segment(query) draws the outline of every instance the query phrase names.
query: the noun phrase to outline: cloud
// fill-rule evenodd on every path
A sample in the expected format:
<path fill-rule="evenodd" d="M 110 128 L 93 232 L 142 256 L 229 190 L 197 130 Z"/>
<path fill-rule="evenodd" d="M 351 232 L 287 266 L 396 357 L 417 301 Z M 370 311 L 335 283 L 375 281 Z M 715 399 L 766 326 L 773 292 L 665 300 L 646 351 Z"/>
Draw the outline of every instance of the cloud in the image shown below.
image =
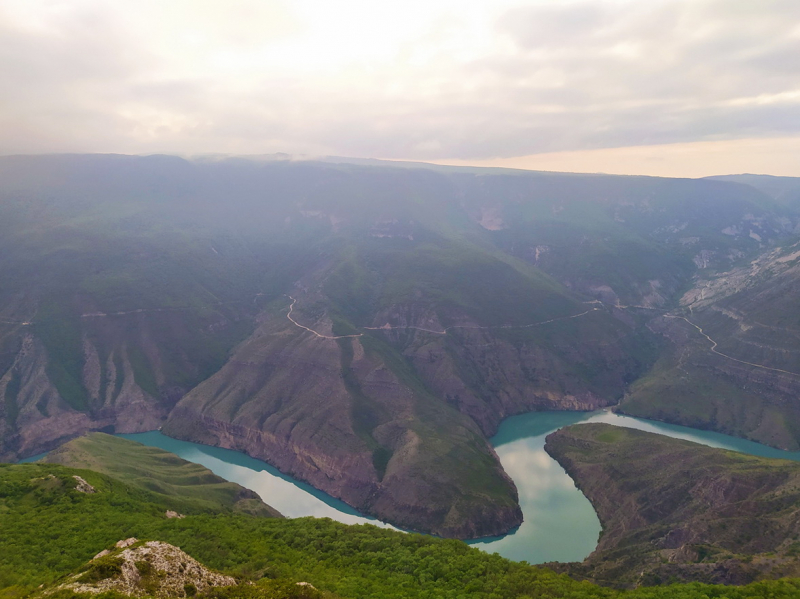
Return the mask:
<path fill-rule="evenodd" d="M 310 0 L 217 2 L 213 0 L 162 2 L 0 0 L 0 153 L 54 151 L 305 153 L 424 159 L 479 159 L 642 145 L 797 135 L 800 124 L 800 4 L 793 0 L 657 0 L 642 2 L 620 0 L 568 2 L 502 0 L 496 3 L 410 0 L 399 9 L 360 0 L 324 5 Z"/>

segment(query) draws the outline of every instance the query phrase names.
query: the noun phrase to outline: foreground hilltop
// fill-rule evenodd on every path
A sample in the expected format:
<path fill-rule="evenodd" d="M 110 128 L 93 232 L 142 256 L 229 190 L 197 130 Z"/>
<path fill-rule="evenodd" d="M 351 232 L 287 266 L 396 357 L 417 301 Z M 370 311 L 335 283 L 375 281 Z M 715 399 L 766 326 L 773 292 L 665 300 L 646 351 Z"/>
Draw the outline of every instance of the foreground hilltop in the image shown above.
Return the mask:
<path fill-rule="evenodd" d="M 134 537 L 117 542 L 113 547 L 103 550 L 76 573 L 57 585 L 55 590 L 67 590 L 75 593 L 97 594 L 110 591 L 135 596 L 144 595 L 158 597 L 170 597 L 191 596 L 198 593 L 204 593 L 214 588 L 235 586 L 236 579 L 210 570 L 173 545 L 156 541 L 140 541 Z"/>
<path fill-rule="evenodd" d="M 566 427 L 547 436 L 545 450 L 563 466 L 594 506 L 603 527 L 597 549 L 581 564 L 561 565 L 558 569 L 605 584 L 628 586 L 656 584 L 678 580 L 697 580 L 741 584 L 758 579 L 800 575 L 800 463 L 756 457 L 637 430 L 602 424 L 589 424 Z"/>
<path fill-rule="evenodd" d="M 51 464 L 0 465 L 0 596 L 12 599 L 47 596 L 59 599 L 76 599 L 75 591 L 88 593 L 93 589 L 111 589 L 140 596 L 152 596 L 171 589 L 170 596 L 218 599 L 282 599 L 336 595 L 345 598 L 437 598 L 646 599 L 703 599 L 722 597 L 729 599 L 792 599 L 800 594 L 800 579 L 761 582 L 740 588 L 698 584 L 620 591 L 577 581 L 546 568 L 517 563 L 471 548 L 462 542 L 382 529 L 369 525 L 348 526 L 325 519 L 304 518 L 298 519 L 263 518 L 229 512 L 188 514 L 183 518 L 165 517 L 163 498 L 103 474 Z M 140 538 L 128 547 L 117 546 L 119 539 Z M 234 578 L 237 585 L 219 587 Z M 57 587 L 75 585 L 71 590 Z"/>

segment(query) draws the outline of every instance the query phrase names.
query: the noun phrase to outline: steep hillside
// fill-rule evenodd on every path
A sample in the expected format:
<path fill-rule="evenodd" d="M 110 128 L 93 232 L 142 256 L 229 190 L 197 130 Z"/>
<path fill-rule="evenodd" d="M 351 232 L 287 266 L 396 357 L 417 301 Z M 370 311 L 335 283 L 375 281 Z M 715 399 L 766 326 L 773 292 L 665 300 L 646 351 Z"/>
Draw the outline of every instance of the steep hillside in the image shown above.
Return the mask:
<path fill-rule="evenodd" d="M 648 338 L 593 304 L 582 304 L 548 278 L 464 244 L 449 249 L 444 243 L 437 247 L 411 246 L 401 253 L 378 247 L 368 254 L 353 251 L 332 270 L 322 269 L 300 280 L 286 299 L 261 315 L 263 323 L 221 370 L 187 394 L 172 412 L 163 430 L 166 434 L 242 450 L 299 477 L 365 511 L 403 527 L 463 538 L 503 533 L 521 521 L 515 491 L 484 436 L 492 435 L 502 417 L 534 409 L 591 409 L 611 404 L 631 378 L 647 364 Z"/>
<path fill-rule="evenodd" d="M 800 289 L 800 244 L 791 243 L 765 253 L 743 266 L 707 278 L 699 277 L 694 288 L 684 294 L 680 302 L 681 310 L 655 319 L 647 326 L 670 341 L 668 347 L 651 372 L 632 385 L 620 408 L 625 413 L 717 430 L 787 449 L 800 448 L 800 405 L 797 401 L 800 391 L 800 313 L 797 309 Z"/>
<path fill-rule="evenodd" d="M 226 481 L 201 465 L 184 460 L 169 452 L 125 439 L 95 432 L 68 442 L 45 456 L 43 462 L 100 472 L 163 498 L 163 501 L 182 514 L 227 511 L 261 516 L 282 517 L 280 513 L 263 502 L 256 493 L 237 484 Z"/>
<path fill-rule="evenodd" d="M 800 571 L 800 512 L 800 463 L 759 458 L 641 431 L 602 424 L 590 424 L 567 427 L 549 435 L 544 449 L 561 464 L 592 503 L 603 527 L 597 549 L 581 564 L 572 564 L 558 568 L 608 585 L 627 586 L 658 584 L 676 580 L 697 580 L 741 584 L 760 579 L 799 575 Z"/>

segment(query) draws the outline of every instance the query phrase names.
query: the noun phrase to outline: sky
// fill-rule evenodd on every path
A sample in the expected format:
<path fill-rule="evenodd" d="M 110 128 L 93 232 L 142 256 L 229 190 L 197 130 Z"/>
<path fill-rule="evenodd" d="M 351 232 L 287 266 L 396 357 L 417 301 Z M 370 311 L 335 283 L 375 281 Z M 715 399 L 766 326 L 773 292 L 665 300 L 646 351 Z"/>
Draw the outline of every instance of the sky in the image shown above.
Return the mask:
<path fill-rule="evenodd" d="M 800 176 L 800 0 L 407 0 L 403 2 L 295 0 L 0 0 L 0 154 L 70 152 L 164 153 L 185 155 L 286 153 L 306 157 L 329 155 L 555 170 L 692 177 L 745 172 Z"/>

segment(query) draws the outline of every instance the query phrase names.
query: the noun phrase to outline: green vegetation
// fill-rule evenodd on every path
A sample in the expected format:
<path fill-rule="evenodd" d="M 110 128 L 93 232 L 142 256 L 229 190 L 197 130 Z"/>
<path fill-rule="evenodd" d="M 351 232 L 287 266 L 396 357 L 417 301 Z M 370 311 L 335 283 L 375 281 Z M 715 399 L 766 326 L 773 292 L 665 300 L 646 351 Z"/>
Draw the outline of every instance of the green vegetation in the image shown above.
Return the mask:
<path fill-rule="evenodd" d="M 119 479 L 131 486 L 147 490 L 163 504 L 173 510 L 183 513 L 197 513 L 227 511 L 242 512 L 254 515 L 280 517 L 277 511 L 263 503 L 255 493 L 237 484 L 226 481 L 201 465 L 184 460 L 169 452 L 132 441 L 102 433 L 93 433 L 68 442 L 45 456 L 44 461 L 71 467 L 91 470 Z"/>
<path fill-rule="evenodd" d="M 800 269 L 792 258 L 800 248 L 796 243 L 768 253 L 754 263 L 700 282 L 687 298 L 689 310 L 683 313 L 692 324 L 681 318 L 654 318 L 648 326 L 670 340 L 651 370 L 631 385 L 620 409 L 628 414 L 718 431 L 755 440 L 773 446 L 791 450 L 800 449 L 800 409 L 794 400 L 800 390 L 800 354 L 798 350 L 796 292 Z M 715 353 L 708 335 L 716 344 Z"/>
<path fill-rule="evenodd" d="M 68 469 L 54 464 L 0 465 L 0 597 L 21 597 L 41 584 L 50 584 L 69 572 L 78 572 L 101 548 L 109 548 L 121 538 L 157 539 L 176 545 L 206 566 L 260 583 L 253 587 L 242 586 L 213 591 L 210 599 L 265 599 L 302 596 L 293 581 L 308 581 L 322 592 L 350 598 L 486 598 L 507 599 L 511 597 L 633 599 L 747 599 L 767 596 L 777 599 L 795 597 L 800 590 L 800 582 L 793 580 L 762 582 L 742 588 L 695 584 L 622 592 L 576 581 L 547 569 L 514 562 L 473 549 L 460 542 L 389 531 L 370 526 L 347 526 L 324 519 L 305 518 L 293 520 L 255 518 L 244 515 L 190 515 L 183 519 L 166 519 L 154 495 L 92 471 Z M 88 495 L 74 491 L 73 473 L 78 473 L 99 491 Z M 51 476 L 60 484 L 43 488 L 40 482 Z M 53 597 L 71 599 L 75 595 L 61 592 Z"/>
<path fill-rule="evenodd" d="M 113 556 L 105 556 L 93 560 L 86 566 L 81 569 L 82 573 L 77 580 L 77 582 L 84 583 L 95 583 L 105 579 L 119 575 L 122 571 L 121 567 L 123 562 L 121 558 Z"/>

